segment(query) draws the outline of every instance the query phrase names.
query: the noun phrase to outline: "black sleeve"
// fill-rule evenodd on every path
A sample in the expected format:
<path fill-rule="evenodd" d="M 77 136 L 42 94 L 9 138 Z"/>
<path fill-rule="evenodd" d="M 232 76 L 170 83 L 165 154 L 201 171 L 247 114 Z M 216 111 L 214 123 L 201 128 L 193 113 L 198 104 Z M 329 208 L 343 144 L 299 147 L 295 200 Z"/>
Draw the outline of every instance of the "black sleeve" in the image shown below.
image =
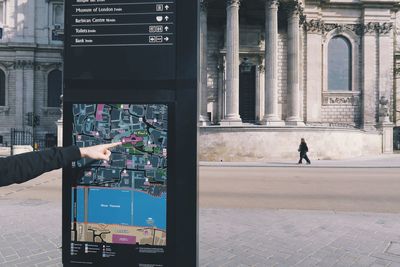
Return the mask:
<path fill-rule="evenodd" d="M 31 152 L 0 159 L 0 186 L 4 186 L 16 183 L 23 183 L 44 173 L 53 170 L 66 166 L 72 162 L 81 158 L 79 147 L 74 146 L 63 148 L 53 148 L 38 152 Z"/>

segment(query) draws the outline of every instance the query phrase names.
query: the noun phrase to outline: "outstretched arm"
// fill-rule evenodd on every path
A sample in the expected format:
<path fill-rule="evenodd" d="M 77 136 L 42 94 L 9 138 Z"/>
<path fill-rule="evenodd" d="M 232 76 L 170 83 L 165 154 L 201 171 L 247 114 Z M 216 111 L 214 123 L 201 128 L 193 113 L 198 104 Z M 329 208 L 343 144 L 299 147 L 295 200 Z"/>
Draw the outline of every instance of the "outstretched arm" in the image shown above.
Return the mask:
<path fill-rule="evenodd" d="M 114 143 L 112 144 L 107 144 L 81 148 L 74 146 L 63 148 L 53 148 L 38 152 L 32 152 L 4 158 L 0 158 L 0 186 L 4 186 L 16 183 L 22 183 L 38 176 L 46 172 L 67 166 L 73 161 L 78 160 L 83 157 L 92 158 L 98 160 L 108 160 L 111 154 L 110 149 L 121 144 L 122 143 Z"/>

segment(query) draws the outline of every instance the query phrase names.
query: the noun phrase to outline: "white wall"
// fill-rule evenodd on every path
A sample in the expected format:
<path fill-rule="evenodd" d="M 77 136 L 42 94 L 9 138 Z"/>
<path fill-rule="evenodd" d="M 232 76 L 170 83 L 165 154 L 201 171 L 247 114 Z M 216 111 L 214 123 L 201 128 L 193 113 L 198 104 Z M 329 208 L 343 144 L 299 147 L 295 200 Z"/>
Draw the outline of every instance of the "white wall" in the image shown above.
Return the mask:
<path fill-rule="evenodd" d="M 308 154 L 311 160 L 324 159 L 342 159 L 370 155 L 378 155 L 382 153 L 382 136 L 379 132 L 371 133 L 367 133 L 360 130 L 346 129 L 335 129 L 318 127 L 296 128 L 269 128 L 257 126 L 253 127 L 201 127 L 199 139 L 199 160 L 204 161 L 260 161 L 283 160 L 294 160 L 298 159 L 298 154 L 297 150 L 300 142 L 300 138 L 305 138 L 310 151 Z"/>

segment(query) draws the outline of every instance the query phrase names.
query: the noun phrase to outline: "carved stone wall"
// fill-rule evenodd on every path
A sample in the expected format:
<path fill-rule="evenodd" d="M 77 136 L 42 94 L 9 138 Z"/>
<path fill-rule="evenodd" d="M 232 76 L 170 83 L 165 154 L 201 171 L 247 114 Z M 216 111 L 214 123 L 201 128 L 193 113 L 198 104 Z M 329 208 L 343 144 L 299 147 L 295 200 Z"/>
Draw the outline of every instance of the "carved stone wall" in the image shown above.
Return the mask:
<path fill-rule="evenodd" d="M 352 94 L 352 93 L 331 93 L 324 93 L 322 99 L 322 123 L 330 123 L 345 124 L 356 127 L 361 127 L 361 99 L 359 93 Z"/>
<path fill-rule="evenodd" d="M 393 58 L 393 29 L 395 28 L 393 23 L 389 17 L 387 22 L 347 23 L 340 22 L 336 23 L 327 23 L 322 19 L 307 19 L 303 25 L 304 31 L 308 34 L 319 34 L 327 46 L 331 37 L 337 35 L 343 35 L 350 40 L 352 48 L 352 65 L 353 71 L 352 75 L 353 91 L 365 94 L 366 99 L 373 99 L 368 105 L 361 109 L 362 103 L 358 100 L 354 101 L 354 96 L 337 95 L 330 92 L 324 92 L 322 102 L 322 120 L 326 122 L 343 122 L 357 125 L 361 125 L 361 121 L 363 116 L 362 112 L 367 112 L 373 115 L 376 122 L 378 118 L 378 100 L 380 95 L 384 94 L 389 96 L 393 94 L 393 75 L 391 58 Z M 372 52 L 365 57 L 374 63 L 365 63 L 363 54 L 364 36 L 377 38 L 373 45 L 368 44 Z M 365 90 L 364 83 L 366 76 L 371 78 L 374 82 L 373 89 Z M 327 80 L 327 51 L 324 50 L 323 56 L 324 60 L 324 72 L 321 77 Z M 326 87 L 321 91 L 327 91 Z M 332 21 L 328 16 L 327 20 Z M 345 114 L 349 115 L 345 119 Z M 339 17 L 337 21 L 341 21 Z M 377 47 L 373 48 L 374 44 Z"/>

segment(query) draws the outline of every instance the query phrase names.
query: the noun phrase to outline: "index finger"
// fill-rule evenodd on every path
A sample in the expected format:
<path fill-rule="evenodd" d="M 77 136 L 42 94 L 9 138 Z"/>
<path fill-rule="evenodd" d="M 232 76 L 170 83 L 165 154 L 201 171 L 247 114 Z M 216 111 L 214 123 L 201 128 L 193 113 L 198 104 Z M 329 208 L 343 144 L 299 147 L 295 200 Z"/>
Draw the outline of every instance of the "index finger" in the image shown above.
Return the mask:
<path fill-rule="evenodd" d="M 122 142 L 116 142 L 114 143 L 106 144 L 104 145 L 106 149 L 107 147 L 107 149 L 122 145 Z"/>

